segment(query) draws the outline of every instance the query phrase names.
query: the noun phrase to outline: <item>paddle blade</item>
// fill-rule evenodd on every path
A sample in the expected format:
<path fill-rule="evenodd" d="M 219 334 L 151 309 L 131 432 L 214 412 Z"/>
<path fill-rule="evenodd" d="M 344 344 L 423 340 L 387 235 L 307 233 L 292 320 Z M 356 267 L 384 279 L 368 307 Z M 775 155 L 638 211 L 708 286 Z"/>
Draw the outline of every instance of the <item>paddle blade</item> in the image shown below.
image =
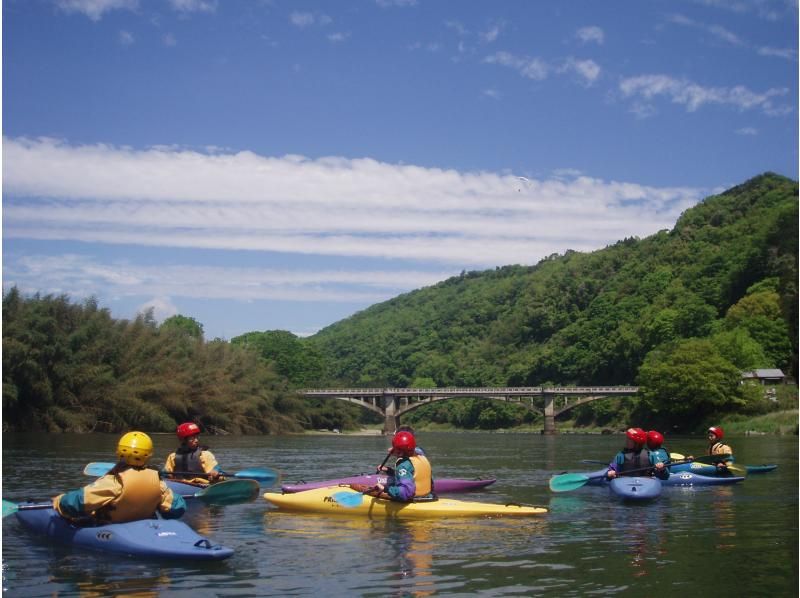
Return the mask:
<path fill-rule="evenodd" d="M 260 468 L 252 468 L 250 469 L 246 469 L 235 473 L 234 477 L 238 478 L 255 480 L 262 485 L 267 486 L 274 484 L 280 477 L 280 473 L 272 469 Z"/>
<path fill-rule="evenodd" d="M 670 453 L 670 459 L 673 461 L 681 461 L 685 459 L 685 455 L 678 453 Z"/>
<path fill-rule="evenodd" d="M 114 463 L 98 462 L 91 462 L 84 467 L 83 473 L 84 475 L 98 477 L 102 476 L 109 472 L 115 465 Z"/>
<path fill-rule="evenodd" d="M 4 518 L 18 511 L 20 506 L 15 503 L 2 499 L 2 517 Z"/>
<path fill-rule="evenodd" d="M 554 492 L 562 492 L 574 490 L 583 486 L 592 478 L 584 474 L 570 474 L 568 473 L 554 476 L 550 479 L 549 484 L 550 490 Z"/>
<path fill-rule="evenodd" d="M 211 485 L 204 489 L 197 492 L 193 496 L 207 503 L 211 503 L 219 505 L 231 504 L 252 501 L 258 496 L 260 488 L 257 481 L 250 479 L 238 479 L 236 480 L 228 480 Z"/>
<path fill-rule="evenodd" d="M 332 497 L 340 506 L 347 508 L 354 508 L 360 506 L 363 501 L 364 494 L 350 490 L 343 490 L 333 494 Z"/>

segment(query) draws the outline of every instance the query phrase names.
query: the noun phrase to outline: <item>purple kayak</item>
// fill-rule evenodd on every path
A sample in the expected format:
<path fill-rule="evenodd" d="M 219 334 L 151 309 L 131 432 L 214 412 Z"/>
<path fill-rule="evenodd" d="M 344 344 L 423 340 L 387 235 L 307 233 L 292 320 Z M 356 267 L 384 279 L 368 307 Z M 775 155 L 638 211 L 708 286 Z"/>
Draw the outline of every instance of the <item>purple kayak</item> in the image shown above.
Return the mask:
<path fill-rule="evenodd" d="M 312 482 L 299 481 L 295 484 L 283 484 L 280 489 L 285 493 L 295 493 L 323 487 L 354 484 L 373 486 L 378 483 L 385 484 L 388 476 L 381 474 L 364 474 L 344 478 Z M 434 490 L 436 494 L 454 493 L 484 488 L 494 483 L 497 479 L 491 478 L 458 479 L 454 478 L 434 478 Z"/>

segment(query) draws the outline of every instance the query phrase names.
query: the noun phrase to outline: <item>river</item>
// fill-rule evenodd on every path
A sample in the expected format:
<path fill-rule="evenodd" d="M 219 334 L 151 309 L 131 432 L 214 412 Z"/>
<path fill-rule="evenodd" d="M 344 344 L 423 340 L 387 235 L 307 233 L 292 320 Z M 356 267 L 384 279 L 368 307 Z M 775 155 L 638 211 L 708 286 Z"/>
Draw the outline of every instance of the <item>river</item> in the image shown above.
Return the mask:
<path fill-rule="evenodd" d="M 798 438 L 769 436 L 725 438 L 735 449 L 738 464 L 776 463 L 779 469 L 733 486 L 698 488 L 665 488 L 661 498 L 647 506 L 623 504 L 611 498 L 606 488 L 586 488 L 553 495 L 547 483 L 551 474 L 597 469 L 581 459 L 609 459 L 623 444 L 623 436 L 466 433 L 420 433 L 418 438 L 439 477 L 497 477 L 496 485 L 459 498 L 501 503 L 512 502 L 549 506 L 549 514 L 533 519 L 394 521 L 292 514 L 276 511 L 261 498 L 251 503 L 221 507 L 194 506 L 183 519 L 201 533 L 236 550 L 234 556 L 220 563 L 192 564 L 133 560 L 54 545 L 25 531 L 13 515 L 3 520 L 2 568 L 4 596 L 285 596 L 290 595 L 447 596 L 675 596 L 724 595 L 796 596 L 798 584 Z M 386 438 L 334 434 L 278 437 L 204 437 L 226 470 L 254 467 L 280 469 L 286 482 L 339 477 L 373 470 L 385 454 Z M 8 500 L 40 499 L 89 482 L 81 472 L 88 461 L 112 461 L 117 435 L 3 435 L 2 494 Z M 668 438 L 672 452 L 703 454 L 705 438 Z M 160 465 L 174 446 L 173 435 L 153 435 L 156 447 L 153 463 Z"/>

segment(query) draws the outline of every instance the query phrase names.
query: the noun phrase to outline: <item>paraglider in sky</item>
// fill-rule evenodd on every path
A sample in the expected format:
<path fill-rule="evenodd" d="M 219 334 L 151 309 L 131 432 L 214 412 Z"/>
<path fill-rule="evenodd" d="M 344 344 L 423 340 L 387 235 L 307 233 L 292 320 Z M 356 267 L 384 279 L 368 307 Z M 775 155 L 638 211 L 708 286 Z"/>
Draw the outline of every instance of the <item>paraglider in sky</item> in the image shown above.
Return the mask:
<path fill-rule="evenodd" d="M 519 180 L 519 185 L 518 192 L 521 192 L 522 188 L 525 187 L 530 184 L 530 180 L 529 179 L 525 177 L 520 176 L 516 178 Z"/>

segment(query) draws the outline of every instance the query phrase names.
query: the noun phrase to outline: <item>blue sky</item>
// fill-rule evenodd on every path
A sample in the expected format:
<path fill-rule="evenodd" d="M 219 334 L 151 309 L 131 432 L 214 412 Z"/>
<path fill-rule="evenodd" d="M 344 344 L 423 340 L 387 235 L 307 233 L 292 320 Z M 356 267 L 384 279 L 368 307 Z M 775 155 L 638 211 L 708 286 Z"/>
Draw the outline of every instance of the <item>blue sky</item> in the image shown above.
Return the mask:
<path fill-rule="evenodd" d="M 557 1 L 373 0 L 314 2 L 279 0 L 7 0 L 3 1 L 3 288 L 15 285 L 25 293 L 66 293 L 76 302 L 92 294 L 119 319 L 153 306 L 158 320 L 179 313 L 199 320 L 208 338 L 231 338 L 247 331 L 281 329 L 308 335 L 375 303 L 470 270 L 534 263 L 555 252 L 596 250 L 630 235 L 642 237 L 673 226 L 679 214 L 705 197 L 766 171 L 798 178 L 798 9 L 796 0 Z"/>

